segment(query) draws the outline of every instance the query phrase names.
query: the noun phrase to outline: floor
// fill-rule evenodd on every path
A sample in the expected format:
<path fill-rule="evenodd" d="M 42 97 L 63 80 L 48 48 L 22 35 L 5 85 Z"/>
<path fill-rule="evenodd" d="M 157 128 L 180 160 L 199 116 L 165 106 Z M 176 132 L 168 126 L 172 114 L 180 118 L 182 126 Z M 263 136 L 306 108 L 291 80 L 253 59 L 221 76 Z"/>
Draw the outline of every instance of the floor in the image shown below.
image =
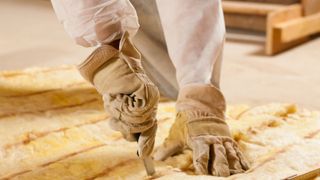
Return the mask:
<path fill-rule="evenodd" d="M 227 41 L 225 46 L 222 76 L 222 89 L 229 103 L 263 104 L 270 102 L 291 102 L 299 104 L 309 108 L 320 109 L 320 75 L 319 71 L 320 63 L 320 37 L 308 42 L 308 43 L 276 56 L 270 57 L 263 55 L 263 43 L 259 42 Z M 49 1 L 45 0 L 32 0 L 28 1 L 20 0 L 0 0 L 0 21 L 1 25 L 0 32 L 0 70 L 8 70 L 19 69 L 36 66 L 58 66 L 64 64 L 74 64 L 82 60 L 89 54 L 92 49 L 78 46 L 69 38 L 56 18 Z"/>

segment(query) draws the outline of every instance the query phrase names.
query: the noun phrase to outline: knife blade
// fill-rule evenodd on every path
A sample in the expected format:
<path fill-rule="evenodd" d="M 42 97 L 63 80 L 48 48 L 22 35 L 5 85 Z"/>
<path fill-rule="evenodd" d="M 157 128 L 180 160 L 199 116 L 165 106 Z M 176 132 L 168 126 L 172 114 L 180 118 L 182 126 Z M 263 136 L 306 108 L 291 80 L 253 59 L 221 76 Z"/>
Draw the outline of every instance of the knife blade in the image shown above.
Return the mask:
<path fill-rule="evenodd" d="M 151 157 L 145 157 L 147 158 L 142 158 L 143 160 L 144 165 L 147 173 L 147 175 L 151 176 L 155 174 L 155 170 L 153 162 Z"/>
<path fill-rule="evenodd" d="M 140 157 L 138 151 L 137 152 L 137 156 L 142 159 L 146 172 L 148 176 L 151 176 L 155 174 L 155 169 L 152 158 L 150 156 L 148 157 Z M 136 133 L 138 134 L 134 134 L 136 141 L 138 142 L 140 135 L 140 133 Z"/>

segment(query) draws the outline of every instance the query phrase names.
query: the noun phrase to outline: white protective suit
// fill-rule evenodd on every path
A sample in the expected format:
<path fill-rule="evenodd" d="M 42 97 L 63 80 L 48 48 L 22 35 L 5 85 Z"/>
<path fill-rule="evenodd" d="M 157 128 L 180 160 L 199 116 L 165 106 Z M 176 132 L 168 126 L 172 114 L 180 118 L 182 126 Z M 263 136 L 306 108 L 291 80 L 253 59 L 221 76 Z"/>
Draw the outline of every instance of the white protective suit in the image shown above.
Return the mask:
<path fill-rule="evenodd" d="M 140 0 L 66 0 L 51 0 L 59 20 L 63 24 L 66 31 L 74 40 L 78 44 L 86 47 L 107 44 L 120 37 L 127 30 L 143 57 L 143 64 L 148 74 L 158 87 L 161 93 L 173 98 L 177 97 L 178 87 L 175 78 L 175 71 L 180 88 L 190 83 L 213 84 L 219 88 L 220 71 L 225 31 L 222 8 L 220 0 L 203 0 L 199 1 L 189 0 L 150 0 L 146 1 Z M 139 23 L 141 26 L 139 30 Z"/>

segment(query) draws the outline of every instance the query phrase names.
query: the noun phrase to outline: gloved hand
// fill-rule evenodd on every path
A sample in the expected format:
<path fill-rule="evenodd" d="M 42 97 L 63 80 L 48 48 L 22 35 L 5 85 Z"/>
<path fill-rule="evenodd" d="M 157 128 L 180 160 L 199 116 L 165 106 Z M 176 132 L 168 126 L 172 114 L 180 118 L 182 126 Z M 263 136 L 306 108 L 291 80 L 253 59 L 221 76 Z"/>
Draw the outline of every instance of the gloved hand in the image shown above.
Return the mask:
<path fill-rule="evenodd" d="M 125 33 L 120 41 L 119 50 L 107 45 L 103 45 L 93 52 L 79 67 L 81 74 L 94 85 L 99 93 L 103 95 L 104 104 L 105 108 L 112 117 L 110 121 L 110 124 L 112 128 L 122 133 L 125 139 L 132 141 L 136 141 L 135 134 L 140 134 L 138 145 L 138 152 L 140 157 L 148 156 L 152 153 L 157 125 L 155 117 L 159 98 L 159 93 L 157 88 L 146 75 L 141 65 L 141 58 L 140 54 L 128 38 L 128 33 Z"/>
<path fill-rule="evenodd" d="M 195 85 L 188 85 L 180 90 L 176 106 L 177 110 L 177 114 L 175 122 L 171 128 L 168 136 L 165 140 L 164 144 L 158 148 L 154 154 L 154 158 L 157 160 L 163 160 L 170 156 L 181 152 L 186 148 L 190 148 L 193 152 L 193 163 L 197 174 L 211 174 L 217 176 L 228 176 L 234 174 L 243 172 L 249 168 L 247 162 L 234 141 L 231 137 L 228 127 L 224 120 L 225 102 L 223 95 L 218 89 L 211 85 Z"/>

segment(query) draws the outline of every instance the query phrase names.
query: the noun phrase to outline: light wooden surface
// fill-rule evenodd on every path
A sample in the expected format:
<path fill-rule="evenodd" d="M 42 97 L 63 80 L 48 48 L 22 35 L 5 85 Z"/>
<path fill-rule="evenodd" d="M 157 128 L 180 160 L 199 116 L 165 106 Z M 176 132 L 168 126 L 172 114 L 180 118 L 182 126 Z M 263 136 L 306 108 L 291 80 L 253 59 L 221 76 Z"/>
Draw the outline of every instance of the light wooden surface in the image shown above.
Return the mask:
<path fill-rule="evenodd" d="M 236 28 L 254 31 L 266 32 L 266 42 L 265 51 L 267 55 L 273 55 L 288 49 L 304 42 L 309 39 L 310 36 L 319 32 L 319 24 L 320 22 L 318 12 L 320 13 L 320 0 L 303 0 L 300 4 L 300 1 L 295 4 L 290 5 L 268 4 L 261 1 L 250 2 L 244 1 L 223 1 L 223 8 L 225 15 L 226 26 L 230 28 Z"/>
<path fill-rule="evenodd" d="M 282 5 L 278 5 L 274 4 L 275 5 L 250 2 L 227 1 L 223 1 L 222 4 L 224 13 L 225 21 L 226 26 L 230 28 L 235 28 L 251 30 L 256 31 L 265 32 L 266 30 L 266 22 L 267 16 L 270 12 L 275 11 L 281 9 L 286 6 Z"/>
<path fill-rule="evenodd" d="M 320 12 L 320 1 L 318 0 L 302 0 L 304 15 L 306 15 L 306 16 Z"/>
<path fill-rule="evenodd" d="M 287 4 L 292 4 L 300 2 L 300 0 L 222 0 L 225 1 L 232 1 L 251 2 L 265 3 L 276 4 L 284 4 L 289 5 Z"/>
<path fill-rule="evenodd" d="M 278 10 L 284 7 L 283 5 L 277 5 L 265 4 L 250 2 L 245 2 L 227 1 L 223 1 L 222 4 L 224 13 L 244 14 L 248 14 L 258 16 L 256 15 L 260 15 L 264 16 L 271 12 L 272 11 Z"/>
<path fill-rule="evenodd" d="M 320 11 L 319 13 L 299 18 L 296 19 L 291 21 L 280 23 L 275 25 L 274 29 L 280 34 L 281 38 L 281 42 L 285 43 L 311 35 L 318 33 L 320 33 Z"/>
<path fill-rule="evenodd" d="M 274 32 L 274 26 L 279 23 L 298 18 L 302 16 L 302 8 L 300 4 L 294 4 L 296 5 L 291 5 L 287 7 L 277 11 L 275 11 L 269 14 L 267 18 L 267 28 L 266 47 L 265 51 L 267 55 L 272 55 L 295 45 L 300 42 L 281 43 L 281 36 L 277 33 Z"/>
<path fill-rule="evenodd" d="M 249 29 L 254 31 L 265 32 L 266 30 L 266 16 L 256 16 L 254 15 L 242 14 L 227 13 L 224 15 L 225 21 L 225 23 L 228 28 L 229 28 Z"/>

